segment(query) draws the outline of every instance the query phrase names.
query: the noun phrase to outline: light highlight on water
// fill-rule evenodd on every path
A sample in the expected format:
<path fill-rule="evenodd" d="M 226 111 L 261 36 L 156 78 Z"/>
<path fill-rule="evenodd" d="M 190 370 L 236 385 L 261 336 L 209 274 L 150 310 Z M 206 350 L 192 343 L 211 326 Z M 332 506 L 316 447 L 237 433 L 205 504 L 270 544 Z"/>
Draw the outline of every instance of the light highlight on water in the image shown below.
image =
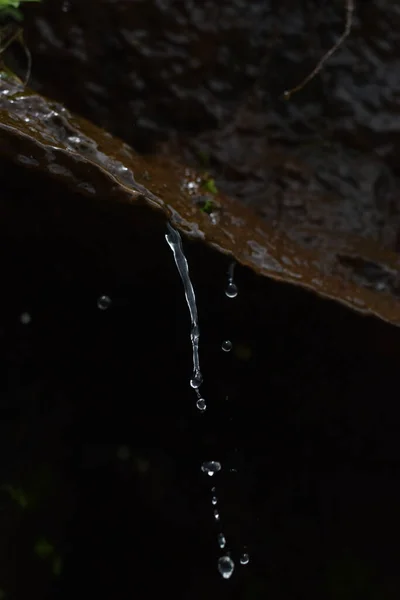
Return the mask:
<path fill-rule="evenodd" d="M 250 559 L 249 554 L 245 553 L 243 553 L 240 558 L 240 564 L 242 565 L 246 565 L 248 564 Z"/>
<path fill-rule="evenodd" d="M 210 476 L 214 476 L 213 475 L 221 470 L 221 463 L 217 461 L 205 461 L 207 462 L 203 462 L 201 466 L 201 470 L 206 473 Z"/>

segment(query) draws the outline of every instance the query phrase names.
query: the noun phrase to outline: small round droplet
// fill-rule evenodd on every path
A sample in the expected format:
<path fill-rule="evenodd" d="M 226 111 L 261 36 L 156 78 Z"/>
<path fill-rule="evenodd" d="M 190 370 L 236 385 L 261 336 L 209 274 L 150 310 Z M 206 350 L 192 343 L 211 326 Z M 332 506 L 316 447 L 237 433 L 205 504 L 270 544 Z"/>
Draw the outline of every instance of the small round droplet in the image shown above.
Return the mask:
<path fill-rule="evenodd" d="M 211 491 L 213 494 L 216 492 L 216 488 L 214 487 L 213 488 L 212 486 Z"/>
<path fill-rule="evenodd" d="M 106 310 L 110 307 L 111 303 L 111 300 L 109 296 L 103 295 L 99 297 L 97 301 L 97 305 L 100 310 Z"/>
<path fill-rule="evenodd" d="M 235 566 L 233 560 L 228 556 L 223 556 L 219 558 L 218 563 L 218 570 L 224 579 L 228 579 L 232 576 L 234 569 Z"/>
<path fill-rule="evenodd" d="M 216 461 L 205 461 L 207 462 L 203 462 L 201 466 L 201 470 L 206 473 L 210 476 L 214 476 L 213 475 L 221 470 L 221 463 Z"/>
<path fill-rule="evenodd" d="M 225 340 L 222 344 L 222 350 L 225 352 L 230 352 L 232 348 L 232 342 L 229 340 Z"/>
<path fill-rule="evenodd" d="M 216 521 L 220 521 L 220 515 L 218 510 L 216 508 L 214 511 L 214 517 Z"/>
<path fill-rule="evenodd" d="M 228 283 L 225 293 L 228 298 L 235 298 L 238 294 L 238 289 L 236 285 L 232 282 L 231 282 L 229 283 Z"/>
<path fill-rule="evenodd" d="M 211 501 L 213 505 L 216 505 L 218 501 L 217 497 L 215 496 L 213 496 Z"/>
<path fill-rule="evenodd" d="M 30 314 L 27 312 L 23 312 L 20 316 L 19 318 L 21 323 L 24 325 L 26 325 L 30 323 L 32 319 Z"/>
<path fill-rule="evenodd" d="M 247 565 L 249 563 L 250 559 L 249 554 L 245 553 L 243 553 L 240 558 L 240 564 L 243 565 Z"/>
<path fill-rule="evenodd" d="M 196 407 L 197 407 L 199 411 L 204 412 L 206 409 L 206 403 L 204 399 L 205 398 L 199 397 L 196 403 Z"/>
<path fill-rule="evenodd" d="M 218 535 L 218 543 L 220 548 L 223 549 L 226 545 L 226 540 L 225 536 L 221 533 L 219 534 Z"/>

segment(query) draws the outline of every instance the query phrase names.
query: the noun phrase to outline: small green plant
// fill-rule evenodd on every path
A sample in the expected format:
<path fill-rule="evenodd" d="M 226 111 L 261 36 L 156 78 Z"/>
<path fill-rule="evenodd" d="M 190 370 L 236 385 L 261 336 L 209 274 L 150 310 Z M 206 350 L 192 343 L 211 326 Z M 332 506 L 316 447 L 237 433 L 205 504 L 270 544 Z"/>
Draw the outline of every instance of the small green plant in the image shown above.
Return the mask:
<path fill-rule="evenodd" d="M 213 204 L 210 198 L 207 198 L 203 205 L 200 209 L 203 212 L 207 214 L 211 214 L 213 210 Z"/>
<path fill-rule="evenodd" d="M 10 17 L 21 22 L 22 18 L 22 14 L 19 9 L 21 4 L 24 2 L 39 2 L 42 0 L 0 0 L 0 18 Z"/>
<path fill-rule="evenodd" d="M 213 178 L 208 178 L 208 177 L 203 181 L 202 185 L 205 190 L 214 195 L 218 194 L 218 190 L 217 187 Z"/>

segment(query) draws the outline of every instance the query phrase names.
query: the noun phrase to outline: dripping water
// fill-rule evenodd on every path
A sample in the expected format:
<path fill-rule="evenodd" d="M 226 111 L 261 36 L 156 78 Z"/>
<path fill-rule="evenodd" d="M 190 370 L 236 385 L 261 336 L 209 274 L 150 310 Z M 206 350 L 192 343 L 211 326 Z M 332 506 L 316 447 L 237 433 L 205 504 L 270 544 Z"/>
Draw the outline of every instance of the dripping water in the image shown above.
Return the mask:
<path fill-rule="evenodd" d="M 203 380 L 200 367 L 199 352 L 199 340 L 200 334 L 195 293 L 190 277 L 188 264 L 183 249 L 181 235 L 169 223 L 167 227 L 168 231 L 165 238 L 173 254 L 174 260 L 183 284 L 186 302 L 189 310 L 191 323 L 190 337 L 192 346 L 193 372 L 190 382 L 191 387 L 195 390 L 197 398 L 196 405 L 199 411 L 204 412 L 206 408 L 206 403 L 199 390 Z M 230 556 L 227 554 L 220 557 L 218 561 L 218 571 L 224 579 L 229 579 L 234 572 L 235 564 Z M 238 289 L 234 281 L 235 262 L 231 262 L 228 271 L 228 281 L 225 293 L 228 298 L 235 298 L 238 294 Z M 201 470 L 209 476 L 213 476 L 221 470 L 221 464 L 217 461 L 202 462 Z M 218 501 L 215 488 L 213 486 L 211 502 L 214 508 L 213 515 L 216 522 L 220 523 L 220 514 L 217 508 Z M 217 538 L 220 549 L 225 549 L 227 541 L 223 533 L 219 533 Z M 222 344 L 222 350 L 229 352 L 232 348 L 231 340 L 225 340 Z M 243 566 L 249 562 L 249 556 L 244 552 L 240 558 L 240 562 Z"/>
<path fill-rule="evenodd" d="M 234 272 L 236 263 L 232 262 L 229 267 L 228 272 L 228 281 L 225 293 L 228 298 L 235 298 L 238 294 L 238 289 L 235 283 L 234 282 Z"/>
<path fill-rule="evenodd" d="M 230 352 L 232 348 L 232 342 L 229 340 L 224 340 L 221 347 L 224 352 Z"/>
<path fill-rule="evenodd" d="M 191 322 L 191 329 L 190 336 L 192 345 L 193 363 L 193 374 L 190 383 L 191 387 L 197 391 L 202 382 L 202 376 L 200 368 L 199 355 L 199 341 L 200 333 L 198 321 L 198 315 L 195 295 L 192 283 L 190 279 L 188 264 L 183 250 L 181 237 L 178 231 L 176 230 L 168 223 L 167 226 L 168 232 L 165 237 L 174 257 L 175 263 L 183 283 L 185 296 L 189 310 Z M 203 398 L 198 393 L 198 398 L 197 405 L 200 410 L 205 410 L 205 403 Z"/>
<path fill-rule="evenodd" d="M 226 544 L 226 539 L 223 533 L 220 533 L 218 536 L 218 542 L 219 546 L 221 549 L 225 548 Z"/>
<path fill-rule="evenodd" d="M 235 566 L 233 561 L 230 556 L 226 555 L 221 557 L 218 561 L 218 569 L 220 573 L 224 579 L 228 579 L 232 576 L 234 569 Z"/>
<path fill-rule="evenodd" d="M 201 470 L 206 473 L 210 476 L 214 476 L 213 475 L 221 470 L 221 465 L 222 464 L 217 461 L 205 461 L 207 462 L 203 462 L 201 466 Z"/>
<path fill-rule="evenodd" d="M 111 305 L 111 301 L 110 297 L 106 295 L 103 295 L 99 297 L 97 301 L 97 307 L 101 310 L 107 310 Z"/>

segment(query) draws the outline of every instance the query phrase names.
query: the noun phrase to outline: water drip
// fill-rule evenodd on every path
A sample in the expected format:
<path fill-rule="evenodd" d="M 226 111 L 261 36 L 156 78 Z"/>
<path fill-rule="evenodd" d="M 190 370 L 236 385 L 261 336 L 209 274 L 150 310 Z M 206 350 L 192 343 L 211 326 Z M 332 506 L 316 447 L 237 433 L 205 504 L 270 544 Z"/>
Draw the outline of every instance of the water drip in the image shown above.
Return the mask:
<path fill-rule="evenodd" d="M 168 232 L 166 235 L 166 240 L 172 251 L 177 268 L 183 283 L 185 296 L 190 315 L 191 323 L 191 328 L 190 335 L 192 347 L 193 363 L 193 374 L 190 383 L 191 387 L 196 390 L 202 385 L 202 376 L 200 368 L 199 355 L 199 341 L 200 333 L 198 321 L 198 315 L 195 295 L 192 283 L 190 277 L 188 264 L 183 249 L 181 235 L 168 222 L 167 226 Z"/>
<path fill-rule="evenodd" d="M 227 555 L 219 558 L 218 563 L 218 570 L 224 579 L 228 579 L 232 576 L 234 569 L 235 566 L 233 560 Z"/>

